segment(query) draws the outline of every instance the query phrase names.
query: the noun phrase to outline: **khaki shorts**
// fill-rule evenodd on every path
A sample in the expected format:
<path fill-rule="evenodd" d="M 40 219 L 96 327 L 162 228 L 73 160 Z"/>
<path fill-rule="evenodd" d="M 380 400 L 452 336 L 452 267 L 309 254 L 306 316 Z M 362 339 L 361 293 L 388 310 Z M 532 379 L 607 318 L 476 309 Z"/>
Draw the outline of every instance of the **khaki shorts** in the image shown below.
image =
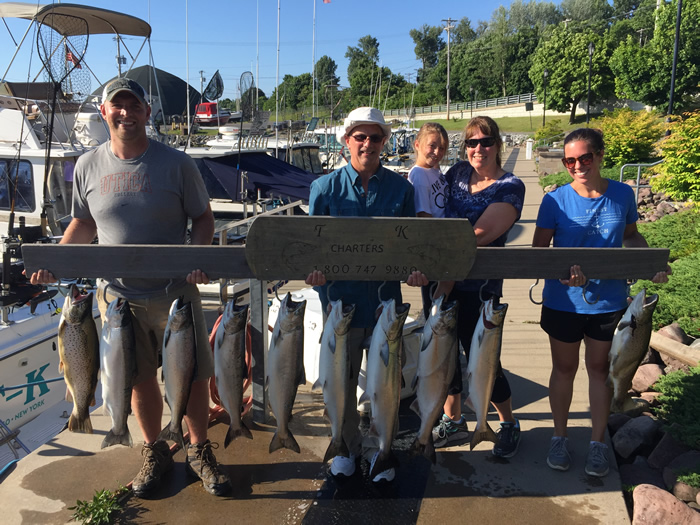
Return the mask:
<path fill-rule="evenodd" d="M 213 354 L 211 348 L 199 292 L 196 285 L 185 284 L 185 285 L 168 291 L 168 293 L 154 298 L 129 300 L 134 325 L 136 354 L 136 375 L 134 385 L 156 375 L 161 363 L 161 357 L 164 333 L 166 328 L 172 303 L 182 295 L 185 302 L 191 301 L 196 334 L 197 354 L 197 369 L 195 380 L 207 379 L 214 374 Z M 118 297 L 100 285 L 96 295 L 103 322 L 109 302 Z"/>

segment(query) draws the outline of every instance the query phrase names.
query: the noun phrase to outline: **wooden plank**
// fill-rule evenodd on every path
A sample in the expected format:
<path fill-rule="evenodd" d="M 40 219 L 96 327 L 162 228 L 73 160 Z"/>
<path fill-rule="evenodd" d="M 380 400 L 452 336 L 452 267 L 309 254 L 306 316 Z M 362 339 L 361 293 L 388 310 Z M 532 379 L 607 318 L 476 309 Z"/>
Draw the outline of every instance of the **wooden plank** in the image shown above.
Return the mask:
<path fill-rule="evenodd" d="M 131 245 L 25 244 L 21 247 L 27 275 L 40 269 L 49 269 L 57 278 L 174 278 L 183 277 L 193 270 L 198 268 L 204 271 L 211 279 L 224 278 L 244 279 L 254 277 L 246 261 L 244 246 L 155 245 Z"/>
<path fill-rule="evenodd" d="M 656 273 L 665 269 L 668 261 L 669 249 L 635 248 L 498 248 L 480 247 L 477 251 L 475 260 L 467 278 L 472 279 L 494 279 L 498 278 L 513 279 L 564 279 L 569 277 L 569 270 L 572 265 L 579 264 L 586 277 L 594 279 L 650 279 Z"/>
<path fill-rule="evenodd" d="M 256 218 L 248 232 L 246 253 L 249 265 L 258 279 L 304 279 L 314 269 L 322 270 L 328 280 L 405 280 L 413 270 L 420 270 L 432 280 L 457 280 L 465 278 L 473 262 L 476 250 L 476 242 L 472 227 L 468 221 L 461 219 L 440 219 L 377 217 L 367 218 L 351 217 L 303 216 L 285 217 L 270 216 Z"/>
<path fill-rule="evenodd" d="M 695 367 L 700 363 L 700 348 L 693 348 L 671 339 L 662 335 L 657 332 L 652 332 L 650 343 L 651 347 L 659 352 L 678 360 L 685 364 Z"/>

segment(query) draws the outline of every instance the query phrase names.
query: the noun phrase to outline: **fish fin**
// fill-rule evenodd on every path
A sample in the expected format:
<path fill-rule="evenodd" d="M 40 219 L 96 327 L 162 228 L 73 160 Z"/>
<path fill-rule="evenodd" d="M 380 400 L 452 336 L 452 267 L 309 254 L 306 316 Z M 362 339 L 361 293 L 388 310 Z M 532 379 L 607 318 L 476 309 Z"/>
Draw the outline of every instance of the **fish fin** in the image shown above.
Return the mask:
<path fill-rule="evenodd" d="M 377 437 L 379 437 L 379 434 L 375 426 L 374 422 L 374 418 L 372 418 L 372 421 L 370 427 L 368 431 L 368 436 Z"/>
<path fill-rule="evenodd" d="M 275 433 L 269 447 L 269 453 L 272 453 L 282 448 L 286 448 L 300 454 L 300 448 L 292 433 L 290 431 L 286 439 L 281 439 L 276 431 Z"/>
<path fill-rule="evenodd" d="M 417 436 L 411 447 L 411 453 L 414 455 L 421 455 L 425 457 L 430 460 L 434 464 L 436 464 L 436 454 L 434 445 L 432 435 L 428 435 L 428 442 L 425 444 L 421 444 Z"/>
<path fill-rule="evenodd" d="M 93 434 L 93 429 L 89 414 L 84 418 L 80 418 L 71 412 L 68 423 L 68 430 L 71 432 L 78 433 Z"/>
<path fill-rule="evenodd" d="M 164 330 L 163 342 L 162 346 L 164 350 L 167 345 L 170 337 L 171 331 L 169 327 L 166 327 L 165 332 Z"/>
<path fill-rule="evenodd" d="M 370 473 L 370 478 L 374 478 L 376 475 L 389 469 L 398 467 L 398 462 L 395 456 L 391 450 L 386 451 L 380 451 L 378 456 L 373 466 Z"/>
<path fill-rule="evenodd" d="M 64 373 L 64 364 L 62 360 L 60 360 L 59 363 L 58 368 L 58 372 L 60 373 Z"/>
<path fill-rule="evenodd" d="M 331 440 L 329 445 L 324 456 L 324 463 L 328 462 L 328 461 L 337 456 L 349 457 L 350 453 L 346 443 L 342 437 L 337 440 Z"/>
<path fill-rule="evenodd" d="M 388 342 L 384 340 L 379 351 L 381 359 L 385 366 L 388 366 L 388 364 L 390 353 Z"/>
<path fill-rule="evenodd" d="M 415 413 L 420 416 L 421 412 L 420 411 L 420 406 L 417 396 L 410 406 L 410 409 Z"/>
<path fill-rule="evenodd" d="M 470 442 L 470 450 L 473 450 L 475 446 L 484 441 L 490 441 L 496 443 L 498 438 L 496 434 L 490 427 L 486 421 L 485 428 L 480 427 L 478 424 L 473 433 L 472 438 Z"/>
<path fill-rule="evenodd" d="M 176 430 L 171 430 L 171 424 L 168 424 L 160 433 L 156 441 L 164 441 L 168 440 L 173 441 L 179 445 L 182 450 L 186 450 L 184 439 L 181 427 Z"/>
<path fill-rule="evenodd" d="M 303 363 L 302 361 L 298 371 L 297 380 L 297 385 L 303 385 L 306 383 L 306 379 L 305 368 Z"/>
<path fill-rule="evenodd" d="M 612 388 L 613 386 L 613 382 L 611 378 L 611 375 L 609 374 L 606 379 L 605 384 L 607 388 Z"/>
<path fill-rule="evenodd" d="M 470 395 L 469 395 L 465 401 L 466 406 L 472 410 L 472 412 L 473 412 L 477 413 Z"/>
<path fill-rule="evenodd" d="M 66 385 L 66 390 L 65 399 L 67 402 L 72 403 L 74 402 L 72 393 L 69 387 L 67 386 Z"/>
<path fill-rule="evenodd" d="M 330 350 L 332 354 L 335 354 L 336 348 L 336 340 L 335 338 L 331 338 L 328 345 Z"/>
<path fill-rule="evenodd" d="M 402 389 L 405 388 L 406 384 L 405 378 L 402 372 L 401 374 L 401 387 Z"/>
<path fill-rule="evenodd" d="M 125 445 L 123 446 L 133 447 L 133 443 L 131 435 L 127 427 L 125 434 L 119 435 L 115 434 L 113 430 L 110 430 L 104 439 L 101 445 L 101 449 L 118 444 Z"/>
<path fill-rule="evenodd" d="M 358 404 L 361 404 L 366 403 L 371 401 L 369 395 L 366 391 L 364 391 L 361 396 L 358 402 Z"/>
<path fill-rule="evenodd" d="M 416 390 L 419 378 L 418 374 L 416 374 L 413 379 L 411 383 L 411 388 L 412 390 Z"/>
<path fill-rule="evenodd" d="M 221 329 L 217 329 L 217 331 L 215 337 L 214 348 L 215 352 L 220 349 L 223 342 L 224 336 L 224 331 L 222 327 Z M 221 327 L 223 326 L 223 322 L 220 326 Z"/>
<path fill-rule="evenodd" d="M 423 333 L 422 335 L 421 342 L 421 348 L 420 350 L 421 352 L 428 348 L 432 339 L 432 337 L 433 333 L 431 329 L 427 334 Z"/>
<path fill-rule="evenodd" d="M 241 421 L 241 428 L 237 430 L 230 425 L 225 438 L 224 447 L 227 448 L 231 442 L 239 437 L 245 437 L 248 439 L 253 439 L 252 434 L 243 421 Z"/>
<path fill-rule="evenodd" d="M 311 387 L 312 392 L 317 392 L 322 391 L 325 385 L 325 382 L 322 383 L 320 378 L 318 378 L 316 382 L 312 385 L 312 389 Z"/>

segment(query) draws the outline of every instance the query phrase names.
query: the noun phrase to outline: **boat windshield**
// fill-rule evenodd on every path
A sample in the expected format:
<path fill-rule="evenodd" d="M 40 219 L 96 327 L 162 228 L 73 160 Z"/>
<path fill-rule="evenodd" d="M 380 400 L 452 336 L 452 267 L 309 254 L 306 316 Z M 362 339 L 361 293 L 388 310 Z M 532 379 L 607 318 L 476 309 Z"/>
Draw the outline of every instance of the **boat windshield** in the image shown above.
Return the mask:
<path fill-rule="evenodd" d="M 31 163 L 26 160 L 17 161 L 6 159 L 0 159 L 0 209 L 10 211 L 12 206 L 12 199 L 14 195 L 15 205 L 14 210 L 24 212 L 32 212 L 36 210 L 33 172 Z"/>

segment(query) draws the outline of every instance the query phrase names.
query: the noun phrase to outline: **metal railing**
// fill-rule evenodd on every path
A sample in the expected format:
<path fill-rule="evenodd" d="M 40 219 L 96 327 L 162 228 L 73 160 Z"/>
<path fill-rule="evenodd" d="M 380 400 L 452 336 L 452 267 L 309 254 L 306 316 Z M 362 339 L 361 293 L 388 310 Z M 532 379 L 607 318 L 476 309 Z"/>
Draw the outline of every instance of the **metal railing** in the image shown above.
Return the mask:
<path fill-rule="evenodd" d="M 640 184 L 642 168 L 649 168 L 664 162 L 665 159 L 662 159 L 652 163 L 634 163 L 626 164 L 621 167 L 620 173 L 620 177 L 619 181 L 623 183 L 624 172 L 626 168 L 637 168 L 637 172 L 635 188 L 635 197 L 638 201 L 640 187 L 641 188 L 648 188 L 652 187 L 648 184 Z"/>
<path fill-rule="evenodd" d="M 478 109 L 491 107 L 524 104 L 528 102 L 538 102 L 535 93 L 522 94 L 503 97 L 474 101 L 453 103 L 449 105 L 450 111 L 470 111 L 473 109 Z M 447 113 L 447 104 L 417 107 L 412 110 L 406 108 L 386 110 L 383 112 L 385 117 L 398 116 L 410 116 L 414 111 L 416 115 L 420 114 L 443 113 Z"/>

